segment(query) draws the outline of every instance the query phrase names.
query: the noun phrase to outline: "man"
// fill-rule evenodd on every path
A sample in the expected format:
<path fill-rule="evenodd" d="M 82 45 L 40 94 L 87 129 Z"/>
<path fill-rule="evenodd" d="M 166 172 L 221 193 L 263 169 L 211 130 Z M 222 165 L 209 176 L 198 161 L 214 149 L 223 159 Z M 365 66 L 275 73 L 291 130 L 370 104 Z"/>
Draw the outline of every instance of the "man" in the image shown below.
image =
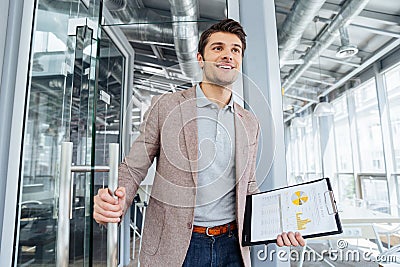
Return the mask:
<path fill-rule="evenodd" d="M 140 183 L 145 177 L 153 159 L 157 157 L 157 169 L 147 210 L 140 261 L 143 266 L 250 266 L 250 247 L 241 247 L 241 241 L 246 195 L 258 192 L 255 176 L 256 159 L 259 131 L 259 125 L 255 116 L 233 101 L 231 86 L 237 78 L 246 44 L 245 34 L 240 24 L 228 18 L 212 26 L 202 34 L 199 42 L 197 58 L 203 70 L 203 81 L 198 85 L 185 91 L 154 97 L 140 129 L 141 134 L 133 144 L 130 153 L 121 163 L 119 171 L 119 188 L 115 193 L 119 200 L 112 198 L 107 189 L 101 189 L 94 201 L 94 218 L 98 223 L 117 222 L 131 204 Z M 304 245 L 304 240 L 299 233 L 283 233 L 277 237 L 277 245 Z"/>

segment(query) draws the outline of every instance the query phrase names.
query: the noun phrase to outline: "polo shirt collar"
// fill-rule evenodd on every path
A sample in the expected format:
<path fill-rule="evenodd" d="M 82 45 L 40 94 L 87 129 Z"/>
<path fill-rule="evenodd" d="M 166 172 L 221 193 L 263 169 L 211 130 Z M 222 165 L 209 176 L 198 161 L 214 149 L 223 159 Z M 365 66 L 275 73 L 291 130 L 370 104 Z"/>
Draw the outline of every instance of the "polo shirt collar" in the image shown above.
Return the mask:
<path fill-rule="evenodd" d="M 203 107 L 214 104 L 215 106 L 216 104 L 209 100 L 204 94 L 199 84 L 197 84 L 196 87 L 196 106 L 199 107 Z M 230 110 L 233 114 L 234 112 L 234 107 L 233 102 L 234 104 L 233 98 L 233 94 L 232 93 L 229 103 L 222 109 L 226 109 L 230 108 Z"/>

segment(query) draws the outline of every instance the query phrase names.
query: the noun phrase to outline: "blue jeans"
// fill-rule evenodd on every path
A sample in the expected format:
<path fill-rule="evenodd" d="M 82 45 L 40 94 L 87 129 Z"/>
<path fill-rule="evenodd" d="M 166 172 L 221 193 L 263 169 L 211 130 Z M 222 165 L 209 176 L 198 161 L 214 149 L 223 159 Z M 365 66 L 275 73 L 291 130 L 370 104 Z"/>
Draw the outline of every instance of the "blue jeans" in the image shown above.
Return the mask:
<path fill-rule="evenodd" d="M 184 262 L 182 267 L 240 267 L 244 266 L 240 251 L 240 247 L 238 239 L 237 230 L 235 230 L 221 235 L 210 237 L 204 234 L 196 233 L 192 233 L 190 245 Z"/>

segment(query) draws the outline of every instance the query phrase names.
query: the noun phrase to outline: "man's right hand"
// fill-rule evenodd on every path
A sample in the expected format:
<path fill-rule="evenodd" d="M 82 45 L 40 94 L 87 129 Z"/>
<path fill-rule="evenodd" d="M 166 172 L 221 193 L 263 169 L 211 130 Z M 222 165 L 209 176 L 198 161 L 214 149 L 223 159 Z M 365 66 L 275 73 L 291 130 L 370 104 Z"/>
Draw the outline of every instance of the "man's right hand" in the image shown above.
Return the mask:
<path fill-rule="evenodd" d="M 126 192 L 124 187 L 119 187 L 115 192 L 115 196 L 117 196 L 117 199 L 112 196 L 108 188 L 99 189 L 98 193 L 94 198 L 94 208 L 93 217 L 97 223 L 101 224 L 105 224 L 109 222 L 116 223 L 120 222 L 122 216 L 124 212 L 126 203 Z"/>

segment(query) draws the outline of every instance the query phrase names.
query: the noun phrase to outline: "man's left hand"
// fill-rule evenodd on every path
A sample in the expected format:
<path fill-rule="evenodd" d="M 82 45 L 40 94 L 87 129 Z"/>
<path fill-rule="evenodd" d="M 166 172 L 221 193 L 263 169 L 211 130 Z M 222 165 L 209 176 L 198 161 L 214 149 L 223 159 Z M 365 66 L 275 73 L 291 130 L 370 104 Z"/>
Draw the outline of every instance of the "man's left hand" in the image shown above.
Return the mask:
<path fill-rule="evenodd" d="M 301 234 L 299 232 L 293 233 L 294 232 L 289 232 L 287 233 L 283 232 L 283 233 L 277 236 L 277 244 L 279 247 L 286 246 L 305 246 L 305 241 Z"/>

